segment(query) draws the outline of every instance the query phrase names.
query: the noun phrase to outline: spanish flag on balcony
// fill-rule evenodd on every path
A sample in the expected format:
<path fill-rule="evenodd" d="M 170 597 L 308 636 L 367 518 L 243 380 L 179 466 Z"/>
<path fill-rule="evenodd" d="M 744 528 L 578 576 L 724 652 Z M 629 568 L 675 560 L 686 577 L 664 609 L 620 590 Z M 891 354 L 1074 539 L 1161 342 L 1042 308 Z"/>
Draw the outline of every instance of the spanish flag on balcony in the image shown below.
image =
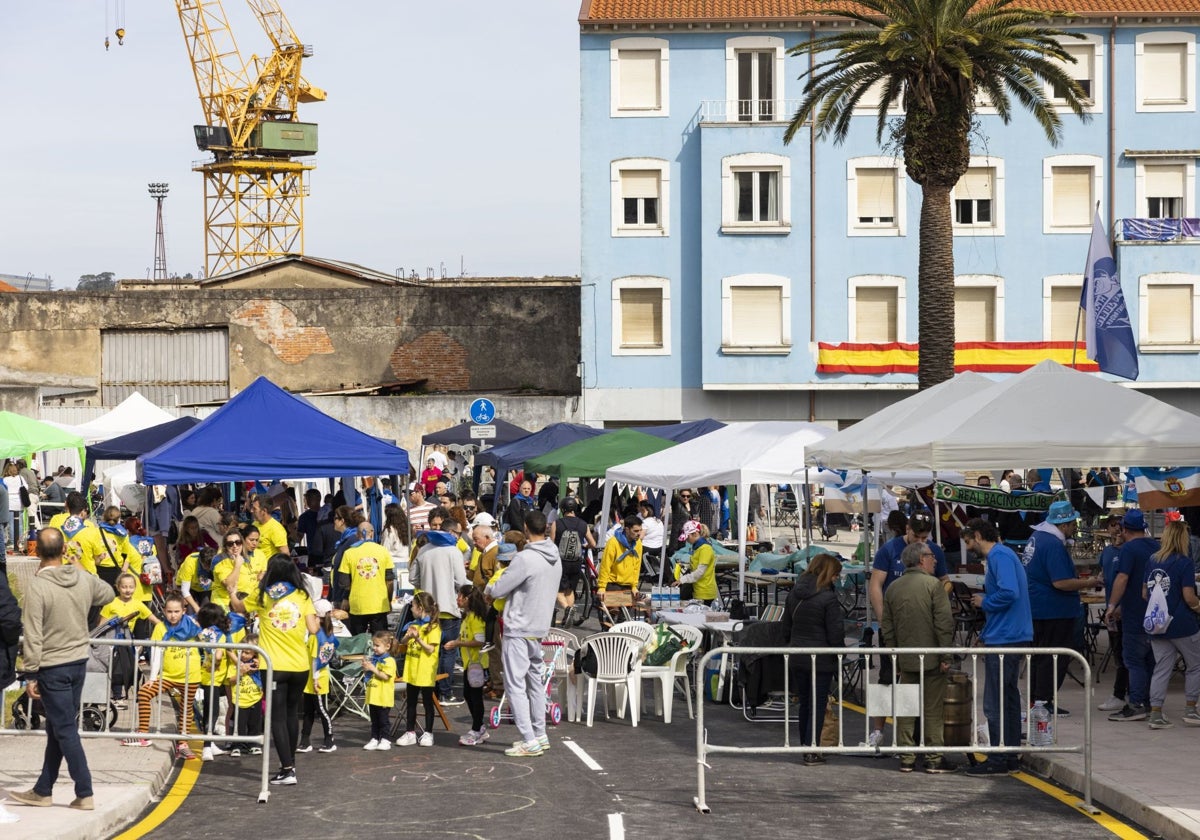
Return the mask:
<path fill-rule="evenodd" d="M 1086 358 L 1086 348 L 1081 344 L 1076 352 L 1074 342 L 1058 341 L 1054 342 L 960 342 L 955 345 L 955 372 L 971 371 L 982 372 L 1021 372 L 1049 358 L 1069 367 L 1075 351 L 1075 369 L 1083 371 L 1098 371 L 1100 366 Z M 818 344 L 817 372 L 826 374 L 843 373 L 860 374 L 917 373 L 919 344 L 913 343 L 822 343 Z"/>

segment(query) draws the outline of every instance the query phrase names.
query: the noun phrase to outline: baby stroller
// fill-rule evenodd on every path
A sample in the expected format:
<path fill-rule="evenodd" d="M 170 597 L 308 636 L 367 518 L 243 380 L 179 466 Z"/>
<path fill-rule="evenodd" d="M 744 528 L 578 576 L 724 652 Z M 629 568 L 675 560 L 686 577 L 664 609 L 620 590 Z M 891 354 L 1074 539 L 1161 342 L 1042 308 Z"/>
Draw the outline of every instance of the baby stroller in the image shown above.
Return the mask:
<path fill-rule="evenodd" d="M 561 722 L 563 713 L 561 705 L 554 700 L 554 689 L 553 682 L 555 670 L 567 671 L 565 643 L 560 639 L 546 639 L 541 642 L 542 646 L 543 665 L 542 678 L 545 697 L 547 721 L 556 726 Z M 508 697 L 506 693 L 492 710 L 488 719 L 491 728 L 497 728 L 505 721 L 512 722 L 513 718 L 508 706 Z"/>
<path fill-rule="evenodd" d="M 78 719 L 82 729 L 86 731 L 105 731 L 117 723 L 118 709 L 110 698 L 111 676 L 115 647 L 90 645 Z M 27 689 L 23 689 L 11 706 L 12 719 L 14 728 L 24 730 L 41 728 L 44 711 L 41 701 L 31 697 Z M 98 638 L 114 635 L 125 628 L 128 619 L 114 618 L 91 631 L 90 638 Z M 28 671 L 17 675 L 23 681 L 28 680 Z"/>

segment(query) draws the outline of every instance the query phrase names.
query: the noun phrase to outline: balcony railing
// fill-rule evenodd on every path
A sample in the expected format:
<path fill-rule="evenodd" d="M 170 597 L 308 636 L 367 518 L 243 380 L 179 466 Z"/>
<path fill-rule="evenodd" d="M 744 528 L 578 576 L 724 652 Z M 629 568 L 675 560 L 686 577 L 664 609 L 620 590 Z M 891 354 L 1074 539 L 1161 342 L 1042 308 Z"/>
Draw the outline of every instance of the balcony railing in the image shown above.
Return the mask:
<path fill-rule="evenodd" d="M 742 100 L 702 100 L 700 110 L 700 123 L 748 124 L 761 123 L 784 123 L 790 121 L 800 104 L 801 100 L 757 99 Z"/>

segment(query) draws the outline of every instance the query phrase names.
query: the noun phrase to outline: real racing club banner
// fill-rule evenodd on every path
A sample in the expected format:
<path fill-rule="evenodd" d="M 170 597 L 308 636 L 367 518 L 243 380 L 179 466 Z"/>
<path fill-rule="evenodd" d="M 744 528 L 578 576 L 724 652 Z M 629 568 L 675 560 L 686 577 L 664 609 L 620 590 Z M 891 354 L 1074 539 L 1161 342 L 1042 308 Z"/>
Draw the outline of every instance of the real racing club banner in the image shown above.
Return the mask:
<path fill-rule="evenodd" d="M 1011 494 L 997 488 L 992 488 L 936 482 L 935 487 L 935 497 L 939 502 L 1002 511 L 1037 512 L 1047 511 L 1053 501 L 1066 496 L 1062 493 L 1026 492 Z"/>
<path fill-rule="evenodd" d="M 1020 372 L 1048 359 L 1071 367 L 1073 353 L 1075 358 L 1074 368 L 1083 371 L 1098 371 L 1099 365 L 1086 357 L 1086 347 L 1081 343 L 1066 342 L 960 342 L 955 345 L 955 372 Z M 841 373 L 861 374 L 918 373 L 918 343 L 893 342 L 889 343 L 831 343 L 819 342 L 817 358 L 817 372 L 826 374 Z"/>
<path fill-rule="evenodd" d="M 1145 510 L 1153 510 L 1200 505 L 1200 467 L 1175 468 L 1171 470 L 1141 467 L 1128 470 L 1135 486 L 1138 506 Z"/>

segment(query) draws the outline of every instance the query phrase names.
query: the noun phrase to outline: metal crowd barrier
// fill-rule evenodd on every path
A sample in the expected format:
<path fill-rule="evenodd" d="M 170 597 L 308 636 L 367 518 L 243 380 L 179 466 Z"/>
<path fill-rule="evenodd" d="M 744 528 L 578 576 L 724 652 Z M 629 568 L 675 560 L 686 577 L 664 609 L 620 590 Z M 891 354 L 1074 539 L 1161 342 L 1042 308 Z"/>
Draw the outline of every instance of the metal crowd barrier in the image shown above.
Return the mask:
<path fill-rule="evenodd" d="M 262 750 L 261 784 L 257 802 L 266 803 L 269 797 L 269 762 L 272 702 L 273 665 L 268 654 L 260 646 L 241 643 L 220 643 L 140 640 L 136 639 L 91 638 L 92 652 L 77 717 L 81 738 L 141 739 L 172 742 L 200 740 L 258 747 Z M 147 732 L 137 732 L 137 692 L 145 680 L 136 675 L 126 700 L 130 716 L 127 729 L 112 725 L 119 715 L 111 700 L 111 661 L 116 648 L 135 648 L 194 648 L 202 651 L 223 650 L 236 657 L 242 651 L 254 651 L 265 665 L 260 671 L 263 675 L 263 731 L 258 736 L 225 734 L 212 734 L 194 727 L 196 714 L 181 715 L 185 731 L 179 731 L 176 725 L 176 707 L 180 700 L 165 692 L 151 700 L 151 713 Z M 35 701 L 26 693 L 11 704 L 0 702 L 0 735 L 40 736 L 44 733 L 30 724 L 38 716 Z M 200 675 L 191 675 L 190 662 L 185 671 L 183 701 L 188 697 L 187 687 L 194 684 L 201 690 L 209 691 L 210 687 L 199 683 Z M 164 727 L 161 700 L 169 696 L 172 713 L 168 716 L 169 729 Z M 232 731 L 236 733 L 240 710 L 234 702 Z M 215 672 L 214 662 L 209 669 L 210 680 Z M 93 662 L 103 666 L 103 670 L 95 669 Z M 214 714 L 219 710 L 219 702 L 215 707 Z"/>
<path fill-rule="evenodd" d="M 1072 649 L 1023 647 L 917 648 L 878 647 L 874 648 L 742 647 L 727 645 L 707 651 L 697 663 L 697 673 L 703 674 L 710 659 L 748 654 L 780 655 L 784 658 L 783 680 L 784 704 L 782 745 L 754 747 L 710 744 L 705 723 L 705 680 L 696 680 L 696 733 L 697 795 L 693 801 L 700 812 L 710 813 L 706 797 L 706 771 L 712 769 L 706 760 L 712 754 L 788 754 L 893 755 L 927 752 L 962 755 L 982 752 L 992 756 L 1050 753 L 1078 753 L 1083 755 L 1083 797 L 1077 806 L 1090 813 L 1098 813 L 1092 802 L 1092 729 L 1093 687 L 1090 664 L 1082 654 Z M 816 673 L 816 656 L 835 655 L 838 661 L 830 688 L 830 702 L 844 708 L 842 672 L 847 657 L 868 656 L 891 656 L 895 678 L 892 685 L 867 684 L 867 700 L 872 700 L 872 690 L 894 709 L 900 689 L 897 657 L 904 654 L 918 655 L 923 666 L 926 657 L 950 656 L 969 662 L 972 679 L 970 736 L 968 745 L 931 747 L 925 743 L 924 727 L 919 727 L 919 743 L 909 747 L 897 744 L 898 727 L 893 723 L 891 742 L 869 747 L 870 718 L 876 716 L 868 701 L 863 743 L 845 744 L 845 728 L 839 715 L 837 745 L 820 747 L 821 732 L 814 732 L 815 746 L 791 745 L 790 656 L 803 656 L 812 675 Z M 1030 698 L 1031 657 L 1045 655 L 1052 656 L 1053 708 L 1058 709 L 1059 657 L 1078 663 L 1083 668 L 1083 743 L 1065 746 L 1058 742 L 1057 713 L 1051 718 L 1055 741 L 1048 745 L 1034 745 L 1031 734 L 1026 745 L 995 746 L 973 743 L 983 718 L 980 708 L 984 686 L 982 656 L 999 656 L 1002 675 L 1004 658 L 1019 658 L 1025 666 L 1025 677 L 1017 679 L 1018 691 L 1024 681 L 1024 698 Z M 1005 700 L 1002 681 L 999 696 L 1001 741 L 1005 720 Z M 920 710 L 924 703 L 925 676 L 923 667 L 917 685 Z M 809 680 L 815 705 L 815 678 Z M 901 717 L 922 717 L 918 714 Z"/>

